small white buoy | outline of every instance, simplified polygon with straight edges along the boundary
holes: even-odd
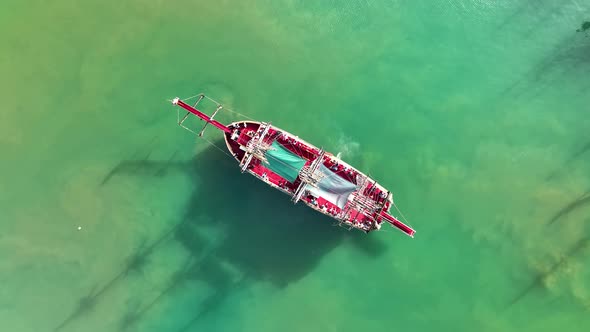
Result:
[[[83,228],[80,226],[78,226],[77,229],[79,231]]]

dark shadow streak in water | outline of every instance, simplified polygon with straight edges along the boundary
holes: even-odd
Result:
[[[590,190],[589,190],[578,198],[558,211],[549,221],[547,224],[550,225],[574,211],[585,206],[586,205],[590,204]]]
[[[136,310],[126,313],[121,320],[120,325],[119,331],[123,331],[129,328],[139,321],[151,308],[155,306],[167,295],[175,289],[180,286],[186,281],[187,277],[187,273],[191,266],[192,262],[192,258],[186,261],[185,265],[175,272],[169,279],[168,283],[156,297],[146,305]]]
[[[510,14],[497,26],[495,30],[504,33],[503,29],[514,22],[519,16],[522,16],[528,13],[540,13],[540,5],[544,5],[538,0],[535,1],[525,1],[519,6],[513,10],[511,14]],[[529,7],[534,7],[532,8],[529,11]]]
[[[202,244],[199,256],[191,256],[182,267],[171,276],[168,283],[154,299],[146,305],[137,310],[131,311],[124,315],[120,323],[119,331],[124,331],[137,323],[150,309],[154,307],[163,299],[174,290],[192,280],[202,280],[208,283],[211,287],[218,288],[230,279],[223,270],[217,263],[215,259],[211,257],[211,252],[206,244],[206,239],[202,238],[197,234],[192,234],[192,240],[196,243]],[[205,280],[200,276],[199,271],[205,267],[208,271],[208,275],[215,274],[216,278],[213,280]],[[175,234],[185,234],[187,229],[183,229],[184,224],[175,231]]]
[[[588,142],[580,149],[569,158],[566,162],[566,164],[569,164],[573,162],[579,158],[581,156],[587,152],[590,151],[590,142]]]
[[[581,86],[579,90],[577,95],[574,97],[579,98],[588,98],[590,95],[590,83],[585,86]]]
[[[585,32],[585,31],[590,29],[590,21],[586,21],[582,23],[579,29],[576,30],[576,32]]]
[[[76,319],[92,310],[100,298],[118,282],[132,273],[140,271],[144,267],[147,262],[147,258],[155,249],[169,238],[180,224],[175,226],[170,230],[166,232],[147,247],[145,248],[141,245],[127,260],[124,268],[116,275],[108,281],[95,293],[96,286],[86,295],[79,300],[76,309],[53,330],[55,332],[60,330]]]
[[[523,16],[529,14],[532,20],[525,25],[530,28],[521,34],[525,38],[523,39],[529,38],[531,34],[538,30],[540,26],[543,27],[550,26],[552,18],[561,19],[560,15],[562,14],[563,10],[567,8],[566,4],[562,1],[554,1],[550,0],[545,2],[540,0],[527,1],[525,0],[523,4],[519,6],[496,27],[496,31],[503,33],[507,33],[503,29],[508,26],[513,22],[520,16]],[[518,26],[523,26],[521,22],[516,22]]]
[[[170,164],[171,164],[174,159],[178,153],[179,151],[180,150],[176,150],[171,156],[168,160],[165,165],[164,165],[154,173],[154,175],[160,177],[165,176]]]
[[[540,94],[545,87],[541,85],[550,72],[560,69],[559,77],[562,77],[573,70],[580,71],[584,67],[590,66],[590,39],[586,38],[575,33],[573,33],[563,39],[554,46],[551,51],[516,80],[499,94],[503,97],[513,95],[513,99],[521,97],[527,93],[533,93],[533,96]],[[535,89],[530,87],[530,82],[537,83]]]
[[[582,156],[587,152],[590,151],[590,142],[588,142],[568,158],[561,167],[555,170],[545,178],[548,181],[554,179],[561,172],[566,168],[568,167]]]
[[[95,285],[88,294],[80,298],[74,311],[56,327],[53,331],[58,331],[60,330],[72,321],[81,316],[92,310],[95,306],[97,302],[100,291],[94,294],[96,287]]]
[[[507,305],[505,309],[507,309],[511,307],[520,301],[536,288],[540,287],[545,279],[553,274],[570,259],[586,248],[589,242],[589,237],[584,237],[576,242],[572,248],[561,258],[556,262],[545,272],[537,274],[536,278]]]
[[[148,177],[161,177],[172,171],[179,172],[186,172],[187,168],[187,162],[183,161],[173,161],[178,151],[175,151],[168,161],[157,161],[149,160],[149,154],[143,159],[135,159],[121,161],[105,176],[101,182],[101,186],[110,181],[115,175],[139,176]]]
[[[573,77],[577,77],[576,82],[580,88],[584,87],[584,81],[579,78],[587,76],[579,76],[577,73],[590,69],[590,39],[573,35],[566,41],[569,41],[567,47],[563,47],[560,52],[556,53],[542,68],[535,73],[532,79],[539,84],[534,89],[530,89],[527,96],[532,99],[536,99],[549,88],[557,88],[561,93],[563,79],[570,81]],[[550,76],[551,72],[555,74]],[[521,94],[528,92],[524,91]]]
[[[515,95],[515,98],[518,97],[527,92],[528,83],[532,81],[540,84],[540,80],[544,77],[544,74],[558,62],[562,56],[564,50],[568,50],[567,46],[574,41],[575,36],[571,36],[562,40],[555,46],[549,54],[545,56],[528,70],[518,79],[500,93],[501,96]]]
[[[534,22],[527,24],[528,28],[522,35],[524,39],[530,39],[535,32],[539,30],[539,27],[549,27],[553,25],[559,24],[563,19],[563,11],[568,8],[566,2],[570,2],[573,0],[559,1],[554,1],[550,0],[550,1],[547,5],[543,4],[543,10],[539,9],[535,18]]]
[[[120,168],[124,166],[122,165],[125,161],[120,161],[116,166],[112,168],[102,180],[100,184],[100,186],[102,186],[106,184],[114,175],[120,172]],[[146,146],[147,147],[149,147],[149,150],[142,159],[144,160],[144,161],[149,159],[153,150],[153,146],[156,141],[157,141],[158,137],[159,136],[154,136]],[[128,159],[134,159],[137,158],[133,156],[137,156],[141,153],[137,150],[135,153],[131,155]],[[176,155],[176,151],[171,158],[171,159]],[[146,149],[142,149],[140,150],[144,150]]]

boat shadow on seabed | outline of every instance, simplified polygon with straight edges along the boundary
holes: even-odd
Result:
[[[178,241],[190,254],[190,259],[176,271],[162,289],[159,295],[124,315],[119,323],[119,331],[127,330],[136,324],[146,313],[169,294],[193,281],[205,282],[212,290],[212,294],[199,302],[199,308],[194,317],[182,324],[179,331],[189,331],[204,315],[215,310],[232,293],[254,282],[268,282],[280,289],[310,273],[327,253],[342,244],[348,244],[374,259],[384,251],[384,244],[375,236],[335,227],[332,219],[299,204],[294,206],[287,196],[271,188],[248,174],[241,174],[235,160],[229,158],[210,146],[191,160],[179,161],[172,159],[162,161],[150,160],[149,155],[143,159],[122,161],[110,172],[100,185],[106,185],[120,176],[162,177],[175,172],[183,172],[195,183],[195,189],[187,200],[183,220],[144,248],[139,249],[129,260],[121,272],[105,282],[103,287],[82,297],[77,307],[54,331],[61,330],[73,320],[91,312],[100,297],[134,271],[140,270],[147,263],[149,255],[170,240]]]

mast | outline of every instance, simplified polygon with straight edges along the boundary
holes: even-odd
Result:
[[[254,157],[262,161],[266,161],[265,152],[267,150],[270,148],[270,144],[264,141],[271,127],[271,123],[262,123],[259,127],[254,137],[241,149],[245,151],[245,155],[242,159],[243,163],[240,163],[241,171],[245,172]],[[262,132],[260,132],[262,128]]]
[[[355,216],[351,221],[354,225],[360,212],[361,213],[362,211],[364,215],[371,218],[371,221],[374,222],[375,220],[373,216],[375,210],[377,209],[376,204],[372,199],[364,194],[368,188],[370,179],[367,177],[359,179],[362,183],[360,187],[350,203],[349,204],[355,208],[357,212]],[[378,181],[374,180],[370,188],[374,188],[377,182]]]
[[[293,200],[296,204],[301,198],[305,192],[308,185],[317,186],[317,185],[323,176],[322,174],[316,171],[322,163],[325,152],[322,147],[319,152],[317,158],[311,163],[309,167],[305,167],[300,171],[299,176],[301,181],[298,187],[295,191],[293,195]]]

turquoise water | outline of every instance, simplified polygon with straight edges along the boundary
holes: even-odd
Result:
[[[3,104],[0,114],[0,326],[3,331],[542,331],[586,331],[590,325],[590,245],[583,241],[589,236],[590,204],[584,195],[590,188],[590,118],[587,111],[590,100],[590,31],[575,32],[590,18],[588,1],[425,1],[156,1],[7,1],[0,4],[0,94]],[[248,117],[271,122],[335,153],[393,190],[395,201],[418,232],[414,240],[393,229],[367,235],[334,227],[329,220],[241,173],[231,159],[175,125],[176,115],[166,99],[191,96],[203,91]],[[221,137],[211,127],[205,136],[212,141]],[[219,120],[237,120],[232,113],[221,113]]]

